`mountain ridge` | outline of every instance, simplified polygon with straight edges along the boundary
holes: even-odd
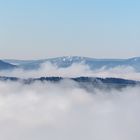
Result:
[[[140,57],[136,57],[125,59],[101,59],[88,57],[76,56],[64,56],[62,57],[58,57],[45,59],[33,60],[18,60],[4,59],[3,61],[7,62],[8,63],[16,65],[21,68],[26,69],[36,69],[40,67],[41,65],[41,64],[49,62],[49,63],[54,64],[59,67],[63,67],[62,68],[71,66],[71,65],[76,63],[77,64],[83,64],[88,65],[91,70],[95,69],[99,69],[103,67],[109,68],[113,68],[119,66],[129,66],[133,67],[136,71],[140,71]]]
[[[6,62],[2,60],[0,60],[0,70],[7,70],[16,68],[17,66]]]
[[[62,82],[64,80],[70,80],[76,83],[82,88],[88,90],[95,90],[96,88],[103,89],[117,89],[119,90],[123,88],[129,87],[140,86],[140,81],[129,80],[127,79],[117,78],[113,78],[107,77],[109,78],[90,77],[77,77],[73,78],[59,77],[46,77],[34,78],[30,78],[24,79],[16,77],[10,77],[0,76],[0,81],[19,82],[21,82],[23,84],[31,84],[38,81],[39,82],[43,82],[45,84],[44,82],[49,82],[53,84],[58,84]]]

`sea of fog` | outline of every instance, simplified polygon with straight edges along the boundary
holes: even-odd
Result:
[[[69,80],[63,80],[59,83],[43,82],[35,82],[31,84],[27,85],[20,82],[4,81],[0,81],[0,140],[140,140],[140,87],[127,87],[123,89],[119,90],[113,89],[109,91],[101,89],[96,89],[92,92],[85,90],[79,86],[76,82]],[[12,71],[4,71],[0,72],[0,75],[9,76],[13,76],[25,78],[31,77],[50,76],[79,77],[77,76],[112,77],[116,77],[132,79],[140,79],[140,73],[136,72],[131,68],[127,68],[119,67],[112,69],[106,70],[102,69],[94,71],[90,71],[88,67],[81,65],[73,65],[69,68],[63,68],[59,69],[55,66],[48,64],[44,64],[39,70],[33,71],[26,71],[19,69]]]

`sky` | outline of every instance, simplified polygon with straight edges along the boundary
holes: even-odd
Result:
[[[127,58],[131,57],[140,56],[140,20],[139,16],[140,12],[140,0],[19,0],[0,0],[0,58],[25,59],[39,59],[52,57],[65,56],[84,56],[98,58]]]

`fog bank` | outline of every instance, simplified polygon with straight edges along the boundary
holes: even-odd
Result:
[[[66,81],[62,81],[58,84],[53,84],[49,82],[42,83],[38,82],[28,85],[24,85],[18,82],[0,82],[0,139],[3,140],[47,140],[45,139],[54,140],[109,140],[139,140],[140,138],[140,87],[126,88],[120,91],[115,90],[107,91],[97,89],[93,92],[88,92],[85,90],[80,88],[77,83],[67,80]]]
[[[103,67],[100,69],[91,70],[87,65],[83,64],[73,64],[72,66],[65,68],[59,68],[55,65],[53,65],[50,63],[43,63],[40,68],[36,70],[28,70],[18,69],[7,71],[0,71],[0,76],[11,76],[23,78],[47,77],[52,76],[70,77],[78,77],[82,76],[95,77],[100,77],[104,78],[108,77],[121,78],[135,80],[140,80],[140,72],[138,72],[132,67],[120,66],[112,68],[107,69],[106,67]]]

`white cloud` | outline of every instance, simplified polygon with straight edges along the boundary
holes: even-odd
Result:
[[[0,139],[3,140],[40,140],[38,139],[45,140],[47,139],[52,140],[76,140],[78,139],[83,140],[87,139],[88,140],[140,140],[140,132],[139,134],[140,126],[139,124],[140,120],[140,93],[139,95],[140,87],[122,89],[122,91],[113,90],[108,92],[103,90],[96,89],[92,94],[80,88],[75,82],[69,81],[63,81],[58,84],[52,84],[48,82],[44,83],[39,82],[29,85],[24,85],[20,83],[14,82],[0,82]]]
[[[87,65],[81,64],[73,64],[72,66],[65,68],[59,68],[55,65],[53,65],[50,63],[46,63],[42,64],[41,68],[37,70],[31,70],[29,71],[21,69],[17,69],[12,71],[0,71],[0,75],[3,76],[11,76],[25,78],[33,77],[31,78],[46,76],[44,77],[50,76],[54,76],[71,77],[87,76],[96,77],[104,77],[102,78],[109,77],[122,78],[136,80],[140,80],[140,72],[135,71],[135,69],[131,67],[121,66],[120,66],[113,68],[107,69],[104,67],[100,69],[94,70],[90,70],[90,69]]]

